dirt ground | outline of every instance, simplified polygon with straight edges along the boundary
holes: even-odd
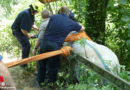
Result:
[[[36,76],[34,75],[34,71],[27,71],[20,67],[21,66],[17,66],[15,67],[9,68],[9,70],[12,76],[17,88],[17,90],[44,90],[40,88],[39,88],[37,84],[36,83]],[[20,58],[14,56],[9,54],[9,53],[4,52],[2,55],[3,57],[3,59],[2,59],[4,63],[12,62],[18,60],[20,60]]]
[[[17,90],[52,90],[48,88],[45,89],[41,88],[38,87],[38,86],[36,82],[36,75],[33,73],[38,70],[33,71],[29,70],[31,71],[28,71],[24,69],[19,66],[17,66],[9,68],[9,70],[16,85]],[[6,54],[3,54],[3,62],[6,63],[12,62],[18,60],[20,60],[20,58],[18,58],[12,55],[9,55],[8,53],[4,53]],[[56,90],[61,90],[61,88],[57,88]]]
[[[36,83],[36,75],[35,77],[34,72],[30,72],[25,70],[19,66],[15,66],[17,67],[10,68],[9,71],[10,71],[12,76],[17,88],[17,90],[44,90],[40,88],[39,88]]]

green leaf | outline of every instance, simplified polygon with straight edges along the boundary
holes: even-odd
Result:
[[[126,0],[118,0],[118,3],[123,5],[128,3],[128,1]]]
[[[130,22],[127,26],[128,29],[130,29]]]
[[[63,72],[59,72],[58,74],[61,78],[64,74]]]
[[[125,22],[129,22],[130,21],[130,17],[126,15],[122,16],[121,20]]]
[[[128,32],[128,38],[130,38],[130,32]]]
[[[128,72],[126,73],[130,75],[130,71],[126,71]]]
[[[130,39],[126,41],[127,48],[128,47],[130,47]]]

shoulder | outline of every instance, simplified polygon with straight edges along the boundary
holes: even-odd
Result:
[[[49,22],[50,18],[47,19],[41,22],[43,23],[40,24],[44,25],[42,24],[47,24]]]
[[[48,18],[47,20],[43,21],[40,26],[40,29],[46,28],[47,24],[48,26],[49,20]]]
[[[44,21],[40,24],[40,28],[45,27],[46,23],[46,21]]]
[[[30,14],[29,9],[27,9],[22,11],[21,10],[20,15],[29,16]]]
[[[23,13],[30,14],[30,13],[29,9],[25,9],[24,11],[23,9]]]
[[[51,15],[51,17],[56,17],[60,14],[54,14],[56,15]]]
[[[50,18],[50,19],[57,18],[61,15],[59,14],[55,14],[57,15],[52,15]]]

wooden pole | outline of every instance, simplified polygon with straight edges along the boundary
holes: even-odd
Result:
[[[54,51],[45,53],[31,57],[19,60],[13,62],[7,63],[6,64],[6,65],[8,68],[16,66],[25,64],[35,61],[37,61],[49,58],[50,57],[57,56],[55,55],[60,55],[60,54],[64,56],[68,56],[70,53],[71,47],[67,46],[65,47],[64,47],[59,50]]]

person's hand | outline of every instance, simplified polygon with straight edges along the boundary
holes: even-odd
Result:
[[[26,37],[29,39],[31,39],[31,36]]]
[[[36,53],[36,49],[34,48],[32,53],[35,57]]]
[[[84,30],[80,30],[80,32],[84,32]]]
[[[39,31],[39,28],[35,27],[32,29]]]
[[[83,25],[82,28],[81,27],[80,32],[84,32],[85,28]]]
[[[39,31],[39,28],[35,25],[33,25],[33,29]]]
[[[35,38],[34,35],[31,35],[30,38]]]

